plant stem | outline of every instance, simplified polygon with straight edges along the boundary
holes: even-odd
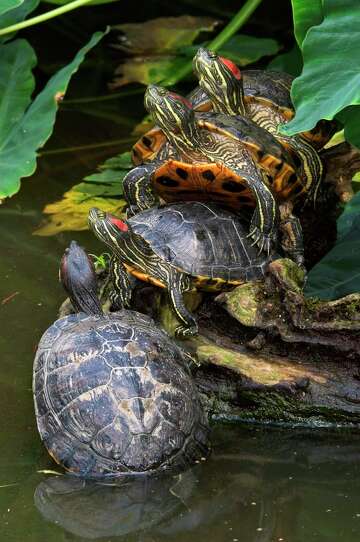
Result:
[[[207,46],[207,48],[215,52],[235,34],[246,22],[261,2],[263,0],[247,0],[240,10],[238,12],[226,26]],[[189,74],[192,70],[192,61],[189,61],[171,77],[164,81],[162,81],[162,85],[167,86],[175,84]]]
[[[116,99],[121,99],[125,97],[131,96],[133,95],[144,94],[145,90],[145,86],[141,88],[126,91],[122,91],[115,93],[97,96],[94,96],[79,98],[63,100],[60,105],[69,105],[87,103],[108,101]]]
[[[68,12],[89,3],[94,0],[74,0],[74,1],[64,5],[60,7],[41,14],[37,16],[13,25],[7,27],[0,30],[0,36],[20,30],[20,29],[35,25]]]
[[[103,148],[120,145],[124,144],[133,143],[135,138],[123,138],[121,139],[108,141],[78,146],[61,148],[44,151],[39,153],[38,156],[43,156],[60,154],[64,153],[73,152],[92,149]]]

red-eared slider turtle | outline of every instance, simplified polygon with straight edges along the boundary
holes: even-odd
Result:
[[[96,296],[96,279],[94,269],[85,252],[73,241],[63,258],[60,270],[61,278],[74,306],[79,312],[60,319],[50,326],[40,341],[34,363],[33,389],[37,424],[40,435],[51,456],[68,471],[83,477],[112,477],[127,473],[157,472],[165,469],[185,467],[207,454],[209,445],[207,421],[200,403],[196,388],[189,371],[185,353],[149,318],[139,313],[125,310],[105,315]]]
[[[163,88],[151,84],[145,94],[145,105],[158,125],[166,135],[169,143],[162,147],[156,159],[138,166],[129,172],[124,179],[124,193],[129,205],[128,216],[156,205],[159,197],[166,202],[183,201],[214,201],[231,210],[255,208],[250,227],[250,235],[260,248],[269,251],[271,243],[276,240],[278,228],[278,209],[273,192],[280,201],[289,197],[289,190],[295,193],[304,189],[295,173],[289,174],[288,164],[281,153],[282,146],[266,131],[244,117],[229,116],[217,113],[195,113],[186,99]],[[285,232],[283,245],[287,253],[299,263],[303,262],[303,248],[301,230],[297,223],[291,226],[294,217],[285,216],[291,234]],[[255,164],[248,151],[256,148],[257,159]],[[276,175],[276,166],[281,168],[282,174]],[[267,173],[262,166],[268,162]]]
[[[114,275],[113,282],[115,290],[112,300],[115,306],[129,306],[131,302],[131,289],[128,277],[128,272],[140,279],[167,289],[174,311],[182,323],[176,330],[177,336],[184,337],[196,334],[198,330],[196,320],[184,305],[183,293],[198,288],[211,291],[220,291],[245,282],[263,278],[268,263],[278,256],[271,254],[259,253],[247,238],[247,230],[236,215],[215,205],[198,202],[184,202],[161,208],[153,208],[138,214],[126,221],[121,220],[96,208],[91,209],[89,215],[89,224],[95,235],[111,249],[115,258],[112,271]]]
[[[259,125],[270,132],[292,155],[297,162],[299,172],[297,178],[301,180],[302,190],[298,191],[298,186],[291,178],[285,187],[281,187],[282,195],[294,199],[301,195],[308,199],[316,200],[317,190],[322,177],[323,168],[321,160],[317,152],[312,145],[299,135],[290,137],[281,135],[278,131],[279,125],[290,120],[294,114],[290,97],[291,77],[280,73],[257,70],[252,75],[252,82],[245,92],[242,74],[235,64],[206,49],[200,48],[194,58],[193,64],[195,73],[199,80],[199,85],[211,101],[214,110],[229,115],[246,115]]]
[[[204,122],[200,124],[191,106],[183,97],[151,84],[145,94],[145,105],[157,123],[167,136],[168,142],[160,151],[156,160],[138,166],[129,172],[124,179],[124,195],[129,204],[128,216],[156,205],[160,198],[166,202],[179,201],[216,201],[227,207],[237,210],[241,208],[255,209],[251,224],[250,235],[261,248],[269,251],[271,243],[277,239],[277,207],[273,196],[265,181],[266,175],[262,168],[258,168],[244,144],[240,140],[239,132],[234,119],[223,115],[205,114]]]
[[[235,110],[245,115],[250,115],[258,124],[266,126],[270,121],[272,131],[274,127],[272,122],[285,123],[291,120],[295,115],[290,93],[293,77],[287,73],[268,70],[240,70],[231,60],[221,57],[206,49],[200,48],[194,58],[193,66],[195,74],[200,78],[204,78],[203,84],[195,89],[187,96],[197,111],[211,111],[214,105],[219,111],[227,105],[223,103],[224,91],[226,95],[225,100],[228,104],[229,115]],[[320,120],[312,130],[300,134],[302,138],[311,144],[313,148],[319,150],[328,142],[337,130],[339,125],[336,121]],[[228,68],[236,80],[241,82],[241,98],[239,98],[238,82],[234,90],[228,74],[224,71],[224,67]],[[216,97],[210,87],[211,80],[217,85],[216,89],[218,93]],[[228,92],[231,88],[232,97]],[[204,80],[208,77],[208,83]]]

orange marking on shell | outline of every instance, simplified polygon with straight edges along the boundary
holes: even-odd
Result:
[[[159,287],[163,288],[167,287],[164,284],[157,279],[125,263],[124,265],[127,271],[132,275],[140,280],[144,282],[147,282]]]
[[[236,177],[231,170],[222,164],[210,163],[197,164],[193,165],[175,160],[168,160],[164,165],[160,166],[155,175],[153,180],[156,192],[165,202],[184,201],[212,201],[223,204],[230,209],[237,210],[245,206],[255,207],[255,198],[246,181]],[[244,189],[239,192],[234,192],[224,189],[223,183],[230,182],[241,185]],[[167,186],[160,183],[162,177],[177,183],[177,186]],[[177,169],[181,170],[187,174],[186,180],[178,174]],[[214,179],[210,179],[212,175]]]

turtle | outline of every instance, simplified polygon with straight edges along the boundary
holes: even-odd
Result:
[[[247,228],[237,215],[213,203],[195,202],[181,202],[158,208],[153,207],[126,220],[122,220],[97,208],[92,208],[89,213],[89,225],[97,237],[109,247],[113,254],[112,272],[114,289],[111,298],[114,308],[131,306],[132,289],[128,276],[132,275],[139,279],[167,289],[172,307],[181,323],[176,329],[175,334],[178,338],[186,338],[198,333],[198,326],[194,317],[186,308],[183,298],[184,292],[200,289],[216,293],[246,282],[263,279],[269,262],[279,257],[274,250],[268,254],[264,252],[260,253],[247,237]]]
[[[156,85],[149,85],[145,94],[145,106],[166,135],[169,142],[162,146],[156,158],[133,169],[124,178],[123,182],[125,198],[129,204],[128,217],[159,203],[159,198],[167,203],[177,201],[214,201],[231,210],[255,209],[252,216],[249,235],[261,250],[270,251],[271,244],[277,243],[279,212],[274,193],[279,202],[289,197],[289,189],[294,193],[303,191],[303,187],[293,170],[288,167],[289,161],[284,159],[282,147],[272,135],[245,117],[238,117],[215,113],[195,113],[190,103],[181,96]],[[280,223],[285,251],[301,265],[303,261],[303,245],[300,224],[288,213]],[[257,154],[256,162],[250,154],[250,149]]]
[[[232,98],[229,94],[224,100],[231,106],[245,115],[251,114],[256,122],[264,126],[278,115],[278,123],[285,123],[291,120],[295,113],[290,92],[294,77],[287,73],[273,70],[240,70],[235,63],[205,48],[199,48],[193,60],[193,69],[198,78],[203,77],[209,77],[208,84],[200,84],[189,93],[188,97],[197,111],[209,111],[215,108],[222,107],[223,93],[229,90],[229,76],[224,70],[225,66],[241,84],[241,90],[242,97],[239,102],[238,94],[239,90],[235,87],[235,93]],[[319,121],[312,130],[301,132],[300,136],[318,150],[322,149],[339,128],[339,123],[335,120],[323,120]],[[212,91],[208,92],[210,85],[210,79],[216,82],[219,93],[215,98]],[[230,82],[231,91],[234,90]],[[233,114],[230,107],[229,114]]]
[[[206,94],[211,102],[213,110],[230,115],[246,115],[260,126],[267,130],[290,152],[298,167],[298,176],[302,183],[302,190],[298,191],[298,186],[290,179],[282,194],[287,194],[286,199],[297,199],[301,196],[305,196],[304,201],[316,201],[317,193],[323,172],[322,161],[313,145],[304,139],[301,135],[289,136],[282,135],[277,131],[280,124],[288,122],[294,114],[290,96],[290,91],[292,78],[286,74],[259,70],[253,70],[245,91],[245,83],[241,72],[234,63],[217,55],[211,51],[203,48],[199,48],[193,60],[194,71],[199,80],[199,86]]]
[[[37,426],[43,443],[54,460],[72,474],[85,478],[102,479],[139,474],[153,474],[167,470],[181,469],[209,455],[209,430],[207,418],[201,405],[198,393],[190,372],[188,355],[162,330],[149,317],[137,312],[128,310],[104,314],[96,292],[96,276],[93,264],[84,250],[74,240],[63,256],[60,268],[61,280],[77,312],[57,320],[49,327],[40,340],[34,362],[33,389]]]
[[[224,57],[218,57],[233,73],[240,74],[242,79],[243,99],[246,104],[255,104],[262,105],[267,109],[278,111],[282,118],[281,122],[287,122],[294,117],[294,109],[291,99],[290,90],[294,78],[289,74],[272,70],[239,70],[234,62]],[[154,126],[138,139],[132,149],[132,160],[135,166],[154,159],[166,141],[166,136],[159,126]],[[311,144],[317,150],[322,149],[339,128],[339,123],[334,120],[320,120],[312,130],[301,133],[301,137]],[[213,110],[213,104],[208,95],[200,86],[196,86],[186,97],[196,112],[207,112]],[[201,48],[197,54],[197,59],[206,50]],[[194,66],[196,73],[198,67]]]

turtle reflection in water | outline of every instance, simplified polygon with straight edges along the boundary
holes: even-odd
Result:
[[[73,242],[61,262],[60,276],[77,313],[57,320],[45,333],[40,341],[34,364],[33,386],[36,416],[39,433],[51,456],[67,470],[84,477],[116,476],[126,472],[155,472],[165,469],[186,467],[208,453],[208,427],[206,417],[201,406],[195,385],[191,377],[186,354],[148,317],[136,312],[125,310],[104,316],[97,296],[95,271],[92,263],[83,249]]]
[[[179,511],[184,511],[187,499],[192,495],[197,481],[191,470],[175,476],[128,477],[111,485],[99,483],[67,476],[58,477],[52,476],[41,482],[36,488],[34,498],[35,505],[45,519],[59,524],[68,531],[78,536],[91,539],[114,536],[124,536],[133,532],[154,528],[159,524],[176,516]]]

